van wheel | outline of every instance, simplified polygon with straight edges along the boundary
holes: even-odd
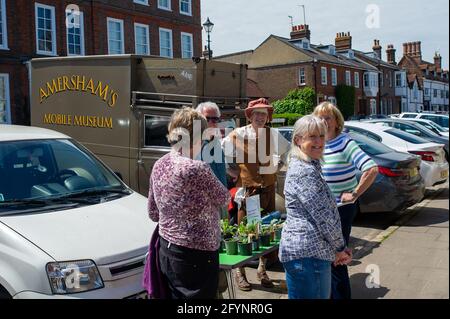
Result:
[[[12,297],[4,287],[0,285],[0,300],[8,299],[12,299]]]

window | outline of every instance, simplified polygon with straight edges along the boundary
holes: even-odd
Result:
[[[355,88],[359,88],[360,86],[360,81],[359,72],[355,72],[354,75],[354,84]]]
[[[56,55],[56,38],[55,15],[55,9],[53,6],[49,6],[35,3],[35,15],[36,37],[36,49],[37,54],[46,55]]]
[[[116,19],[112,18],[107,18],[108,48],[108,54],[124,54],[124,43],[123,24],[123,20]]]
[[[446,97],[448,100],[449,96],[449,91],[447,89],[446,93]]]
[[[167,139],[168,129],[168,125],[170,121],[170,117],[145,115],[145,131],[144,133],[145,147],[170,147]]]
[[[135,31],[135,53],[141,55],[150,55],[149,38],[149,26],[147,25],[135,23],[134,25]]]
[[[192,14],[192,1],[190,0],[180,0],[180,13],[183,14],[191,16]]]
[[[417,100],[418,98],[418,91],[417,86],[414,86],[414,92],[413,90],[414,95],[414,99]]]
[[[385,132],[391,135],[399,138],[413,144],[423,144],[428,143],[428,141],[420,137],[404,131],[397,129],[388,129],[390,130],[386,130]]]
[[[377,135],[374,134],[370,135],[368,135],[372,133],[365,131],[369,134],[365,134],[366,136],[356,133],[350,133],[351,136],[362,150],[367,154],[370,156],[393,152],[394,151],[390,148],[381,143],[378,143],[372,140],[375,140],[381,142],[381,138]]]
[[[7,74],[1,74],[0,72],[0,124],[11,123],[10,114],[10,108],[9,87],[9,75]]]
[[[393,85],[393,74],[392,72],[393,71],[389,72],[389,87],[391,87],[392,89]]]
[[[441,90],[441,97],[443,100],[444,96],[444,90]]]
[[[370,85],[372,88],[376,88],[378,85],[378,78],[377,74],[372,74],[370,78],[371,78]]]
[[[158,8],[161,9],[171,11],[171,0],[158,0]]]
[[[396,87],[402,87],[402,75],[400,74],[396,74]]]
[[[305,73],[305,69],[304,68],[300,68],[299,71],[299,85],[305,85],[306,83]]]
[[[437,89],[434,89],[434,97],[437,98]]]
[[[363,77],[364,77],[364,86],[365,88],[369,87],[370,83],[369,82],[369,74],[365,73]]]
[[[160,28],[159,30],[160,46],[160,56],[164,57],[173,58],[172,34],[172,31],[173,30]]]
[[[371,99],[370,102],[370,115],[377,114],[377,104],[375,99]]]
[[[428,96],[429,96],[429,89],[427,88],[425,88],[425,95]]]
[[[85,55],[84,46],[84,17],[82,12],[72,12],[66,9],[66,17],[67,21],[66,25],[67,33],[67,51],[68,55]]]
[[[332,86],[336,86],[337,84],[337,70],[333,68],[331,70],[331,81]]]
[[[145,5],[148,5],[148,0],[133,0],[134,3]]]
[[[349,86],[351,86],[351,73],[350,71],[346,71],[345,74],[346,85]]]
[[[8,49],[7,40],[7,31],[6,12],[6,5],[5,0],[0,0],[0,49]],[[0,121],[1,123],[1,118]]]
[[[328,101],[334,105],[338,104],[337,103],[337,101],[335,97],[328,97]]]
[[[384,75],[383,71],[380,75],[380,86],[383,87],[384,85]]]
[[[193,57],[193,38],[192,34],[182,32],[181,35],[181,42],[182,54],[182,58],[187,59],[189,59]]]
[[[327,85],[327,68],[325,67],[321,67],[321,84],[323,85]]]

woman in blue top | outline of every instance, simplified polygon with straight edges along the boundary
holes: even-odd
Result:
[[[330,299],[331,287],[331,263],[342,264],[349,263],[351,258],[347,251],[342,233],[340,220],[335,200],[329,188],[322,175],[320,161],[323,153],[327,128],[325,123],[316,117],[309,115],[298,120],[294,127],[289,163],[284,189],[287,215],[287,219],[283,228],[279,249],[279,258],[285,268],[289,299]]]

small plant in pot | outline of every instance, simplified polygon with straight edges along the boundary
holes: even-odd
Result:
[[[260,238],[260,242],[261,246],[266,247],[270,246],[271,233],[271,229],[270,225],[263,225],[261,231]]]
[[[283,222],[279,221],[281,220],[276,220],[273,224],[272,226],[274,234],[274,240],[276,241],[280,241],[281,239],[281,235],[283,226]]]
[[[247,227],[242,221],[238,228],[238,234],[239,238],[238,247],[238,254],[240,255],[247,256],[251,256],[252,254],[252,244],[251,237],[248,232]]]
[[[237,247],[237,239],[235,238],[236,234],[236,226],[233,226],[229,224],[228,220],[222,220],[221,223],[221,227],[222,237],[225,244],[225,249],[227,254],[230,255],[237,255],[238,252]]]
[[[259,231],[260,223],[254,223],[250,224],[247,224],[247,231],[249,238],[252,243],[252,247],[253,251],[259,251],[260,242],[259,235]]]

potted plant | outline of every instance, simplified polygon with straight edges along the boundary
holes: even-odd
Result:
[[[259,249],[260,244],[259,233],[259,223],[254,223],[250,224],[247,224],[247,231],[249,238],[252,243],[252,247],[253,251],[258,251]]]
[[[261,246],[266,247],[270,246],[271,229],[270,225],[263,225],[261,229],[260,240],[260,242]]]
[[[238,254],[240,255],[247,256],[251,256],[252,254],[252,243],[248,232],[247,227],[242,221],[238,228],[238,234],[239,238],[238,247]]]
[[[221,220],[221,228],[222,236],[225,246],[226,253],[229,255],[237,255],[238,251],[237,244],[237,239],[235,238],[236,234],[236,226],[230,225],[228,220],[224,219],[226,220]]]

